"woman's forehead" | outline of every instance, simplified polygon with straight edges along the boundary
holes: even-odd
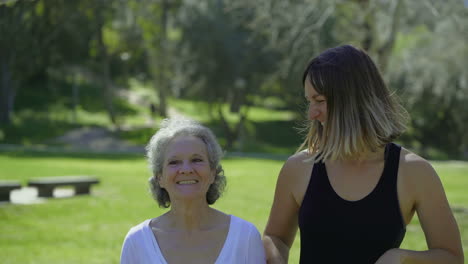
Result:
[[[179,135],[175,137],[169,142],[167,149],[166,147],[166,153],[167,155],[184,152],[199,152],[199,154],[203,154],[206,155],[207,153],[207,147],[204,141],[198,137],[191,135]]]
[[[308,97],[315,97],[320,95],[322,94],[318,93],[314,86],[312,84],[309,76],[308,75],[305,81],[304,86],[305,96]]]

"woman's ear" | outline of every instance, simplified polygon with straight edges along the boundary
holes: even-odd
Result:
[[[212,169],[211,171],[211,175],[210,184],[213,184],[215,182],[216,174],[217,169],[216,171],[216,169]]]
[[[158,183],[161,188],[164,188],[162,179],[161,174],[158,174],[154,175],[155,179]]]

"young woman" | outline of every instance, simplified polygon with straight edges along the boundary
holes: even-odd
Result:
[[[289,251],[299,227],[301,242],[300,263],[357,263],[361,264],[412,263],[463,263],[463,254],[459,230],[446,198],[444,190],[438,175],[426,160],[393,142],[405,129],[406,113],[387,88],[375,64],[365,52],[350,45],[344,45],[325,51],[309,63],[303,75],[304,95],[309,104],[308,115],[310,121],[307,136],[299,151],[287,160],[279,175],[273,204],[264,235],[264,245],[266,249],[268,263],[287,263]],[[428,251],[414,251],[399,248],[405,234],[406,227],[416,211],[427,241]]]

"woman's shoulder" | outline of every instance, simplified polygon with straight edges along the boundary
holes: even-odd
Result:
[[[240,230],[244,230],[242,231],[249,230],[256,230],[254,231],[258,232],[258,230],[254,224],[237,216],[231,215],[231,226],[233,229]]]
[[[402,147],[400,159],[400,172],[406,179],[410,180],[413,184],[422,185],[431,181],[436,180],[438,181],[438,176],[435,170],[429,161],[417,154],[409,150]]]
[[[307,149],[305,149],[300,151],[299,151],[288,157],[287,161],[294,162],[303,162],[303,161],[311,159],[311,155],[309,153]]]
[[[286,169],[296,170],[299,169],[307,168],[313,165],[313,157],[309,154],[307,150],[303,150],[303,151],[298,152],[288,157],[288,158],[285,162],[283,167]]]
[[[216,263],[266,263],[264,251],[260,233],[253,223],[231,214],[231,224],[228,236],[222,251]]]
[[[433,170],[433,168],[429,161],[415,153],[407,149],[402,147],[401,153],[400,166],[404,166],[404,169],[408,170],[414,173],[415,172],[419,173],[422,172],[426,172],[429,170]]]
[[[283,183],[293,187],[297,184],[301,185],[304,184],[303,180],[307,180],[305,176],[309,175],[312,170],[314,162],[312,156],[305,150],[296,153],[290,156],[284,163],[280,173],[280,178],[284,178],[286,181]]]
[[[131,238],[136,237],[143,234],[149,227],[149,226],[151,219],[148,219],[144,221],[130,228],[130,229],[127,234],[126,238]]]

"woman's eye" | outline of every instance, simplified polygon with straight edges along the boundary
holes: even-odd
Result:
[[[326,101],[326,100],[322,98],[318,99],[320,98],[315,98],[315,97],[311,99],[306,98],[306,102],[307,104],[311,104],[322,103]]]
[[[172,160],[167,163],[170,165],[174,165],[178,164],[178,161],[176,160]]]
[[[326,101],[325,98],[321,97],[317,97],[312,100],[316,103],[322,103]]]
[[[204,161],[200,158],[196,158],[192,159],[192,162],[200,162]]]

